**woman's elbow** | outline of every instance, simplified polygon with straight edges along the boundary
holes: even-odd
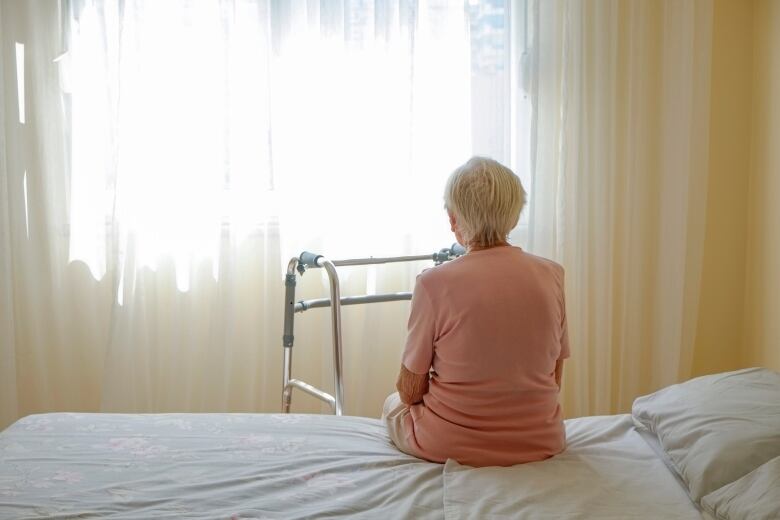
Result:
[[[407,406],[412,406],[410,405],[415,404],[412,399],[412,396],[405,392],[401,389],[397,387],[399,395],[401,402]]]
[[[428,374],[415,374],[411,372],[402,365],[396,385],[401,401],[408,406],[421,402],[425,394],[428,390]]]

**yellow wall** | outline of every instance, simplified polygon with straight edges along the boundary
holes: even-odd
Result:
[[[694,375],[758,365],[780,370],[780,0],[758,0],[750,1],[714,0],[711,86],[710,161],[706,231],[699,314],[693,364]]]
[[[712,49],[709,176],[706,233],[705,238],[699,314],[693,364],[694,375],[733,370],[743,364],[742,353],[748,208],[748,186],[750,155],[750,119],[752,92],[752,48],[753,3],[748,1],[715,0],[713,16],[713,45]]]
[[[749,193],[747,267],[746,271],[745,324],[743,363],[750,365],[761,365],[780,370],[780,0],[756,0],[753,5],[753,51],[751,144],[751,171]]]

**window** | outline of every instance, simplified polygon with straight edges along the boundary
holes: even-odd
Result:
[[[430,1],[264,2],[237,0],[230,2],[125,2],[121,11],[114,2],[85,1],[72,4],[68,23],[72,122],[71,258],[87,261],[96,276],[102,276],[113,246],[120,256],[133,254],[137,266],[152,265],[165,255],[186,262],[200,258],[217,258],[226,235],[237,242],[254,232],[279,225],[284,247],[294,250],[316,241],[342,253],[398,254],[402,249],[428,250],[450,239],[440,197],[448,172],[474,154],[489,155],[517,169],[517,91],[513,78],[516,23],[507,0]]]

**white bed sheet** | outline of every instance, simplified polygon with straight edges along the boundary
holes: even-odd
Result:
[[[702,515],[673,474],[635,429],[630,415],[577,418],[567,421],[567,448],[565,452],[549,460],[506,468],[470,468],[448,460],[444,472],[444,506],[446,520],[511,518],[522,519],[670,519],[701,520]]]
[[[147,519],[156,518],[198,519],[393,518],[442,519],[442,466],[418,460],[394,449],[381,422],[374,419],[317,415],[235,414],[173,414],[145,415],[99,414],[48,414],[25,417],[0,434],[0,519],[77,518]]]
[[[629,415],[567,420],[568,450],[551,460],[507,468],[468,468],[451,461],[444,465],[428,463],[400,453],[390,443],[382,423],[375,419],[312,415],[234,414],[48,414],[25,417],[0,434],[0,519],[65,518],[207,518],[211,519],[358,518],[470,519],[474,518],[593,519],[701,519],[701,515],[664,463],[636,432]]]

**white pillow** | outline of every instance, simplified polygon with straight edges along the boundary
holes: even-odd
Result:
[[[701,377],[677,385],[673,385],[648,396],[640,397],[634,402],[632,412],[635,422],[653,432],[680,476],[688,487],[690,496],[697,502],[706,495],[739,479],[780,454],[780,374],[763,368],[752,368],[738,371]]]
[[[758,468],[740,479],[705,496],[702,500],[702,508],[717,519],[740,520],[776,520],[780,518],[780,456]]]

